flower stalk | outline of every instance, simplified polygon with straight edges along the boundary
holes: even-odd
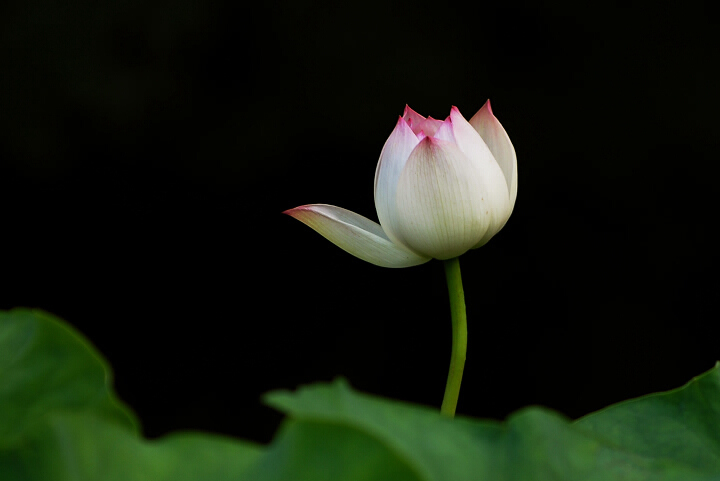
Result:
[[[466,357],[467,341],[467,323],[465,302],[459,262],[459,258],[455,257],[444,261],[450,303],[452,323],[452,347],[449,371],[443,400],[440,413],[450,417],[454,417],[458,400]]]

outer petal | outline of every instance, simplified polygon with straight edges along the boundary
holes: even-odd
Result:
[[[383,147],[376,170],[374,191],[375,203],[379,221],[388,238],[397,244],[406,245],[398,234],[395,226],[397,222],[396,197],[396,191],[398,179],[403,168],[412,151],[420,141],[413,132],[404,118],[399,118],[395,128]]]
[[[517,159],[514,147],[510,140],[508,135],[505,130],[492,112],[490,101],[488,100],[480,110],[468,121],[483,139],[503,171],[508,185],[511,203],[511,211],[514,206],[517,195]]]
[[[484,244],[502,228],[507,221],[512,211],[507,183],[503,172],[488,147],[480,136],[471,125],[464,118],[457,108],[453,106],[450,116],[454,136],[458,147],[474,162],[480,167],[483,198],[487,201],[486,206],[487,213],[490,217],[488,229],[474,247],[478,247]]]
[[[429,261],[430,257],[420,256],[399,245],[395,244],[388,239],[380,225],[358,214],[336,206],[321,204],[314,204],[297,207],[284,212],[301,221],[347,252],[363,260],[382,267],[407,267],[421,264]]]
[[[413,151],[400,176],[397,189],[398,227],[401,235],[415,252],[440,259],[448,259],[462,254],[474,246],[487,230],[490,220],[488,198],[483,192],[482,173],[477,163],[472,161],[452,142],[427,136]]]

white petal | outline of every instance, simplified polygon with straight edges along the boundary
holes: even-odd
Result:
[[[488,229],[490,218],[487,196],[483,194],[482,173],[478,163],[472,161],[452,142],[427,136],[413,151],[400,176],[397,189],[398,228],[401,236],[413,250],[421,254],[444,260],[461,255],[475,245]]]
[[[517,195],[517,159],[514,147],[510,140],[508,135],[505,130],[492,112],[489,99],[482,108],[468,121],[481,136],[503,171],[508,186],[511,203],[511,211],[515,203]]]
[[[487,213],[490,217],[490,223],[487,230],[474,247],[479,247],[484,244],[502,228],[507,221],[512,211],[509,194],[508,185],[502,170],[486,144],[478,133],[464,118],[457,108],[453,106],[450,117],[452,124],[453,132],[457,145],[472,161],[477,163],[482,173],[481,178],[483,198],[486,202]]]
[[[419,141],[404,118],[399,118],[395,128],[383,147],[376,169],[374,190],[375,204],[380,224],[390,240],[397,244],[406,245],[397,232],[396,188],[399,176],[410,154]],[[406,106],[406,115],[408,115],[408,109]]]
[[[358,214],[336,206],[321,204],[314,204],[297,207],[284,212],[301,221],[347,252],[370,263],[383,267],[407,267],[421,264],[429,261],[430,257],[420,256],[399,245],[395,244],[387,238],[380,225]]]

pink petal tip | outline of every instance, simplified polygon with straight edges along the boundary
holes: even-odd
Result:
[[[290,216],[294,217],[300,212],[308,210],[307,206],[303,205],[304,206],[299,206],[294,208],[283,211],[282,214],[290,215]]]
[[[492,116],[493,114],[491,106],[490,99],[488,99],[483,106],[483,108],[487,108],[488,111]]]
[[[403,117],[411,128],[414,127],[426,119],[426,118],[416,112],[406,104],[402,118]]]

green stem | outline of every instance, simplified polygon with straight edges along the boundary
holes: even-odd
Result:
[[[441,413],[446,416],[453,417],[456,409],[462,378],[466,356],[467,342],[467,327],[466,312],[459,261],[458,257],[443,261],[444,263],[450,301],[452,324],[452,348],[450,365],[445,392],[441,408]]]

